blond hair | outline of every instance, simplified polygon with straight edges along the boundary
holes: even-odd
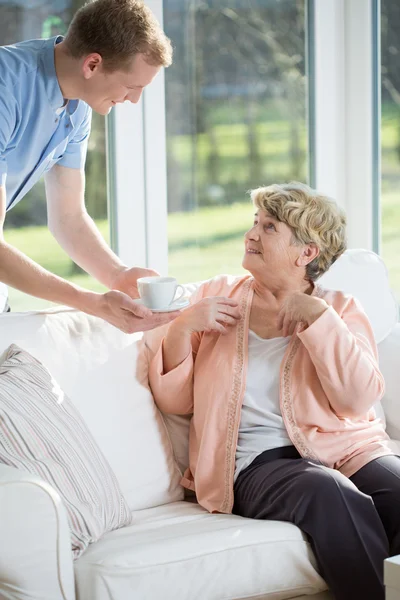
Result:
[[[97,53],[101,55],[105,70],[109,72],[117,70],[128,70],[135,54],[143,54],[147,63],[153,66],[161,66],[168,67],[172,61],[172,48],[170,40],[166,36],[152,12],[141,0],[94,0],[89,2],[77,11],[70,25],[65,38],[65,45],[71,56],[79,58],[92,53]]]
[[[315,244],[319,250],[319,255],[306,266],[306,276],[310,281],[314,281],[327,271],[330,267],[346,249],[346,217],[335,201],[321,194],[304,184],[296,182],[285,184],[275,184],[264,187],[260,187],[251,191],[251,198],[255,207],[268,212],[275,219],[286,224],[291,228],[293,236],[293,243],[298,245]]]

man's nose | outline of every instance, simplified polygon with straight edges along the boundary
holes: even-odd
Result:
[[[126,99],[135,104],[138,103],[141,97],[142,93],[143,90],[135,90],[128,94],[127,98]]]

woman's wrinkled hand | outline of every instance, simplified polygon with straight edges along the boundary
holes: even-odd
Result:
[[[225,335],[230,327],[237,325],[241,317],[237,302],[227,297],[209,297],[203,299],[182,312],[174,324],[175,327],[183,328],[186,333],[203,332],[210,332],[214,331]]]
[[[296,292],[285,299],[278,315],[277,323],[278,330],[282,331],[284,337],[292,335],[298,323],[302,322],[309,326],[326,311],[329,306],[324,300],[301,292]]]

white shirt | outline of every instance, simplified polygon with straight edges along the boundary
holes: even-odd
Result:
[[[236,465],[234,477],[235,482],[240,471],[247,467],[257,456],[266,450],[283,446],[292,445],[282,418],[279,401],[280,368],[290,337],[263,339],[249,329],[248,344],[248,363],[246,387],[243,401],[236,453]]]

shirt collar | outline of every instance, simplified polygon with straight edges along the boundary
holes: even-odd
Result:
[[[57,77],[55,68],[54,49],[56,44],[62,41],[63,37],[61,36],[57,36],[45,40],[42,55],[42,66],[45,77],[44,78],[44,83],[46,91],[51,108],[55,111],[63,105],[64,101]]]
[[[71,99],[73,100],[69,100],[66,109],[68,114],[70,115],[74,114],[78,106],[79,102],[79,100],[75,99]]]
[[[45,43],[42,55],[42,65],[45,76],[44,79],[44,84],[50,105],[54,112],[58,111],[64,103],[64,99],[61,91],[56,73],[54,53],[55,45],[59,43],[63,40],[63,36],[56,36],[45,40]],[[67,114],[71,115],[75,112],[80,101],[75,99],[69,101],[66,107]]]

